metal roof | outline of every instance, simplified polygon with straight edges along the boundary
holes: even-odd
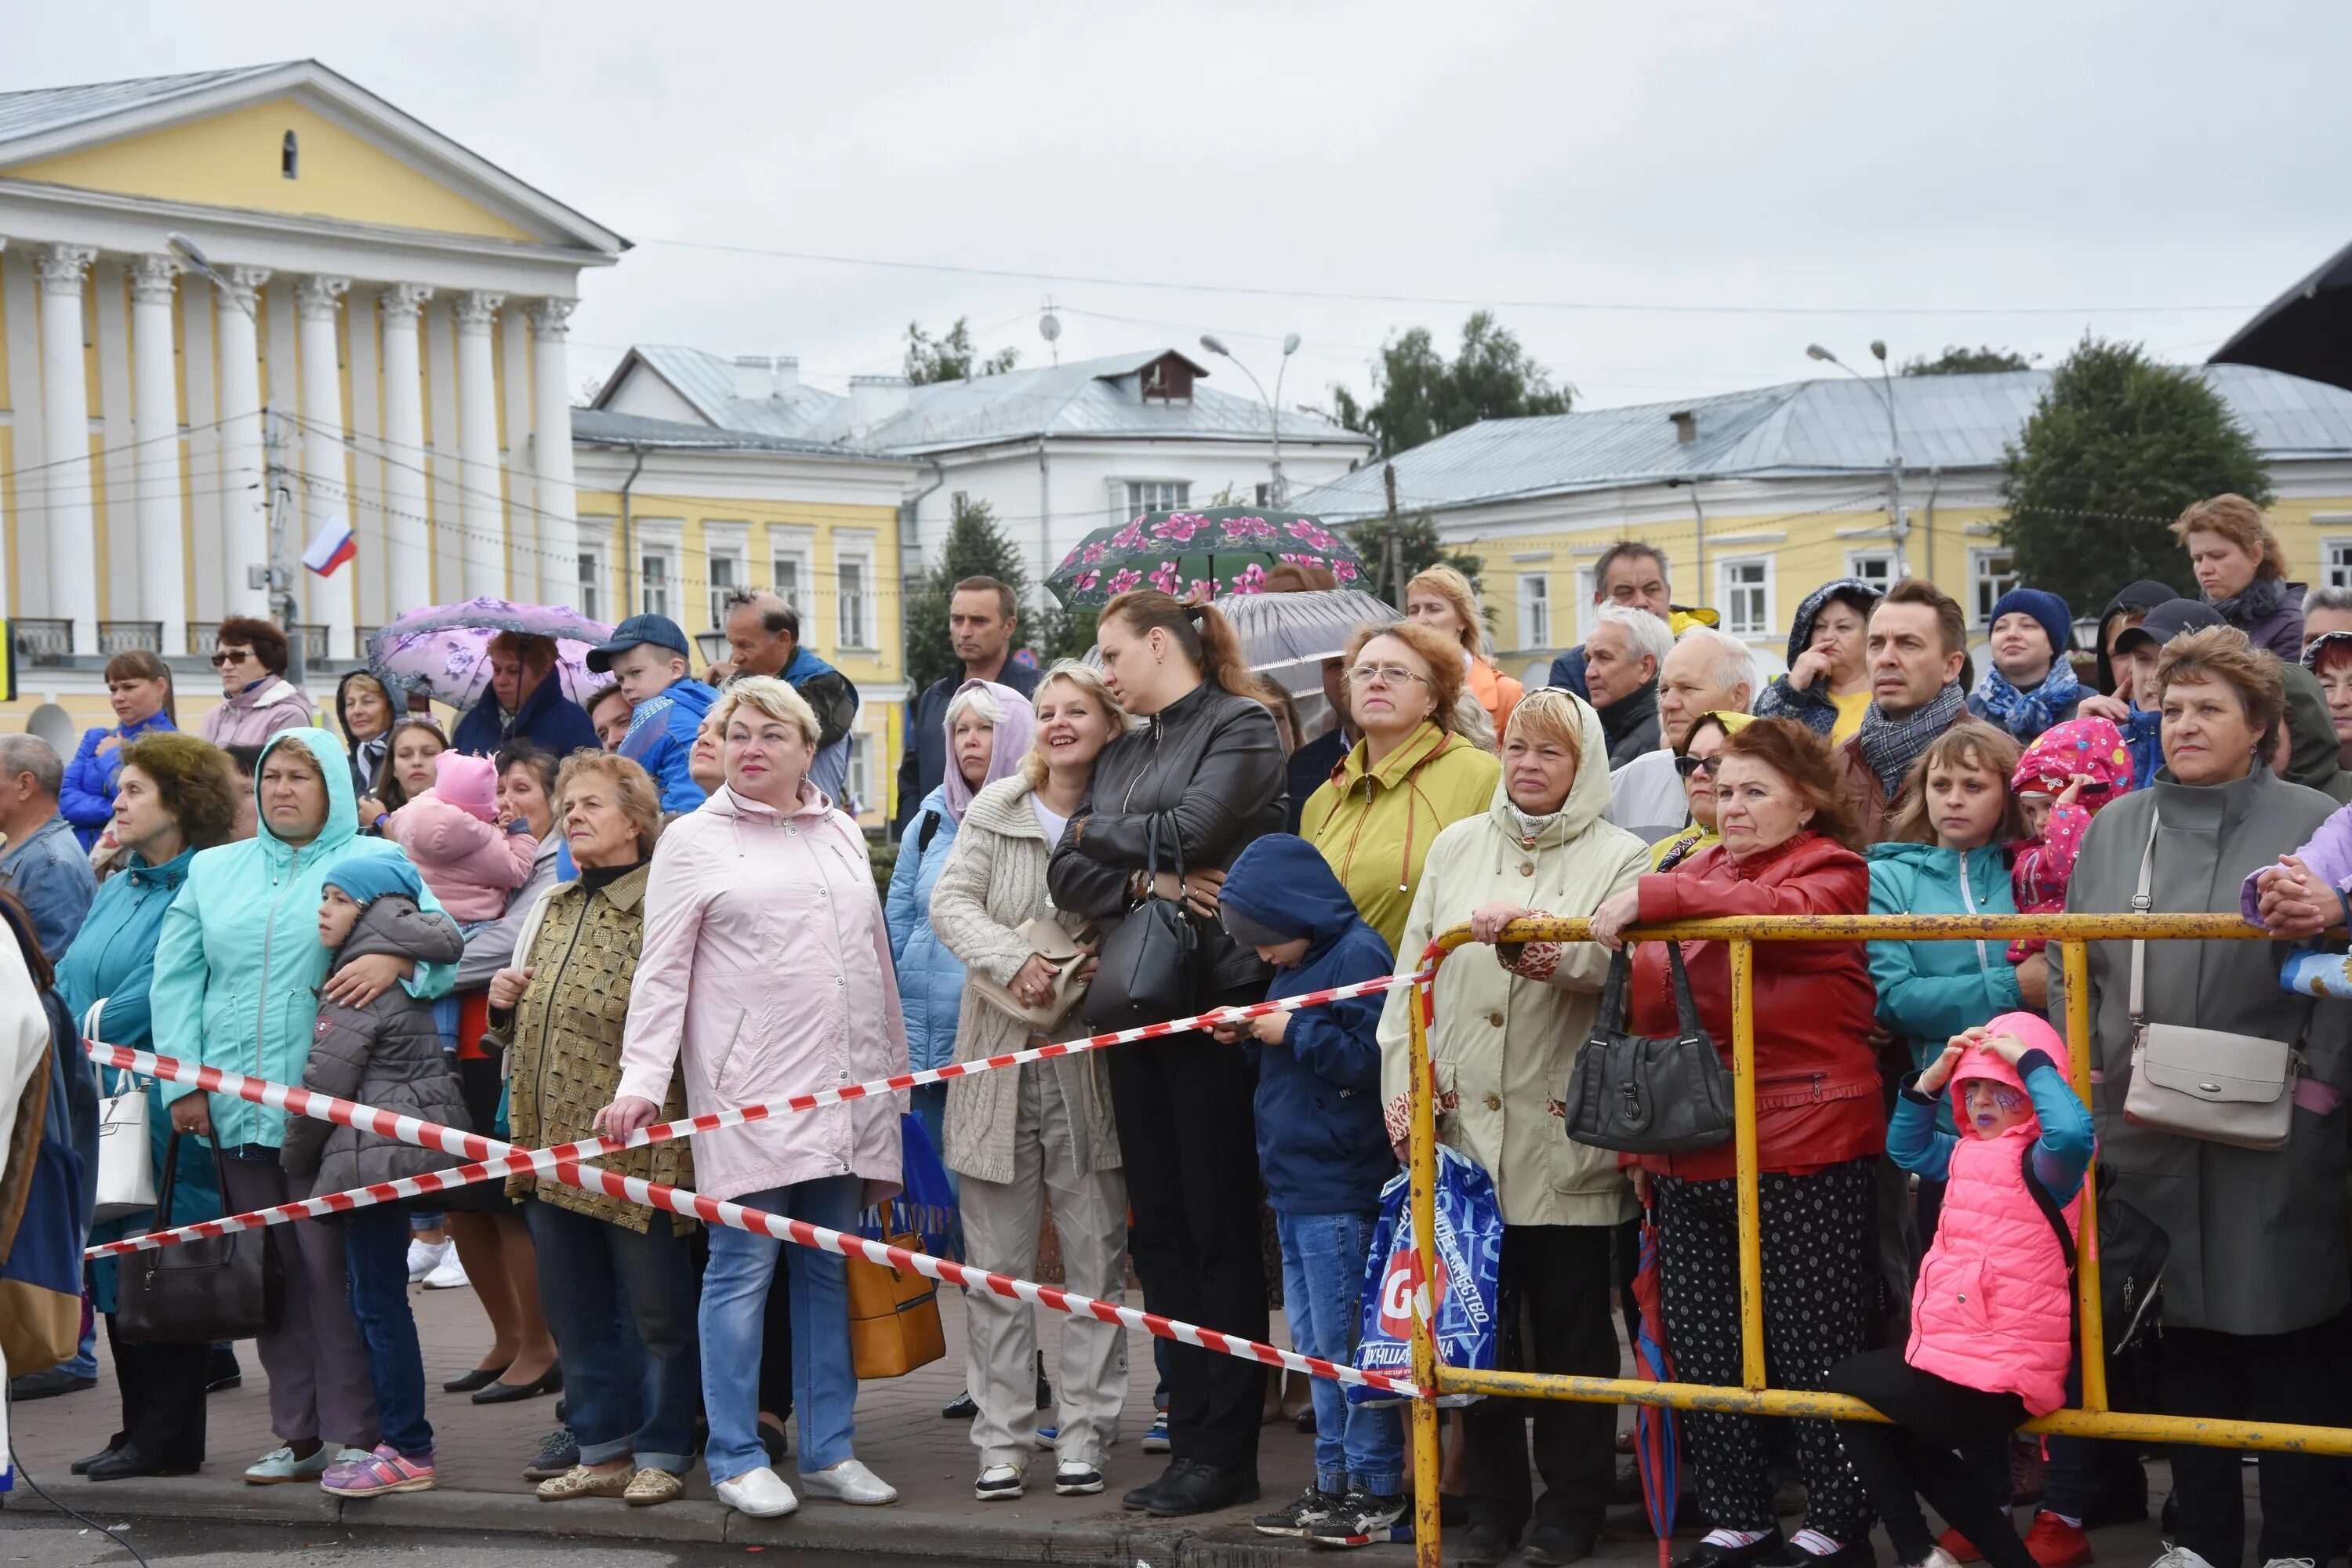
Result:
[[[1890,438],[1880,384],[1842,376],[1682,401],[1479,423],[1395,457],[1399,506],[1417,510],[1454,509],[1512,499],[1706,479],[1874,475],[1885,470]],[[2049,384],[2049,371],[1894,377],[1892,384],[1905,468],[1958,469],[1996,468]],[[2265,458],[2352,457],[2352,392],[2255,367],[2219,363],[2197,368],[2249,431]],[[1329,521],[1376,515],[1386,506],[1380,464],[1370,464],[1290,503]],[[1679,442],[1675,414],[1692,416],[1696,439]]]
[[[571,411],[572,439],[593,446],[779,454],[832,459],[845,459],[888,463],[912,460],[867,448],[614,413],[598,409],[573,407]]]
[[[823,441],[850,442],[911,455],[1034,437],[1141,437],[1248,440],[1265,438],[1271,429],[1264,404],[1195,383],[1191,403],[1145,402],[1123,381],[1175,350],[1160,349],[906,388],[907,407],[866,430],[856,431],[853,399],[803,384],[789,397],[739,398],[732,361],[695,348],[639,344],[629,352],[714,423],[736,429]],[[1284,440],[1370,445],[1370,439],[1318,416],[1285,409],[1280,423]],[[623,379],[618,372],[605,383],[607,392]]]
[[[276,72],[299,62],[272,62],[265,64],[219,70],[30,89],[0,93],[0,143],[34,132],[56,131]]]

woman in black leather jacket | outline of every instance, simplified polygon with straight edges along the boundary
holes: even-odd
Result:
[[[1271,715],[1244,692],[1251,679],[1235,635],[1218,611],[1145,589],[1113,598],[1097,623],[1104,673],[1129,711],[1150,721],[1108,744],[1049,865],[1048,886],[1055,906],[1100,919],[1108,933],[1144,893],[1150,828],[1158,820],[1164,889],[1172,889],[1171,831],[1186,870],[1184,895],[1196,942],[1190,1011],[1263,1000],[1271,972],[1214,918],[1223,872],[1255,838],[1284,829],[1286,815],[1284,753]],[[1252,1102],[1255,1070],[1244,1047],[1196,1033],[1113,1047],[1107,1064],[1134,1222],[1132,1254],[1148,1310],[1261,1341],[1268,1331],[1266,1285],[1259,1242],[1260,1184]],[[1256,1363],[1172,1344],[1168,1366],[1171,1466],[1160,1479],[1126,1495],[1126,1506],[1169,1517],[1209,1511],[1257,1497],[1256,1456],[1264,1378]]]

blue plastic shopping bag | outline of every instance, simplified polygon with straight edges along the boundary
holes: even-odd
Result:
[[[1457,1152],[1439,1146],[1434,1204],[1437,1276],[1425,1293],[1434,1304],[1433,1319],[1439,1359],[1458,1369],[1492,1370],[1496,1363],[1498,1273],[1504,1227],[1491,1179],[1484,1170]],[[1411,1212],[1409,1173],[1401,1173],[1386,1184],[1366,1267],[1356,1368],[1411,1378],[1412,1304],[1424,1293]],[[1396,1405],[1398,1396],[1368,1386],[1349,1384],[1345,1391],[1350,1404]],[[1446,1394],[1437,1403],[1457,1406],[1474,1402],[1478,1394]]]

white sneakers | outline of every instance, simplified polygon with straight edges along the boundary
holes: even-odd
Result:
[[[1007,1463],[989,1466],[981,1472],[975,1483],[974,1493],[976,1500],[983,1501],[1012,1500],[1020,1499],[1024,1494],[1025,1484],[1024,1473],[1021,1467]]]
[[[802,1489],[811,1497],[826,1499],[858,1506],[876,1506],[895,1502],[898,1495],[895,1488],[883,1481],[859,1460],[851,1458],[825,1469],[814,1472],[803,1470],[798,1473]]]
[[[470,1284],[454,1244],[444,1244],[445,1254],[422,1279],[422,1286],[426,1289],[467,1289]]]
[[[715,1482],[714,1492],[719,1501],[751,1517],[780,1517],[793,1514],[800,1505],[794,1492],[772,1468],[762,1466],[733,1480]]]
[[[1958,1560],[1938,1545],[1933,1547],[1922,1561],[1910,1568],[1960,1568]]]
[[[412,1285],[423,1282],[445,1258],[454,1255],[454,1245],[447,1240],[436,1244],[412,1239],[407,1253],[408,1280]]]
[[[2151,1568],[2212,1568],[2211,1564],[2194,1551],[2176,1545],[2168,1548],[2151,1564]]]

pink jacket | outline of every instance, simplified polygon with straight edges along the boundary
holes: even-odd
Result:
[[[280,731],[308,726],[310,721],[310,703],[301,690],[278,677],[268,677],[251,689],[232,696],[205,715],[199,731],[204,739],[222,747],[236,744],[261,746]]]
[[[721,785],[700,808],[674,821],[659,840],[647,884],[642,952],[632,985],[617,1095],[664,1102],[675,1068],[684,1071],[688,1108],[696,1115],[907,1072],[909,1058],[884,917],[862,834],[820,791],[804,783],[801,805],[789,817]],[[894,1192],[901,1179],[899,1121],[904,1095],[869,1097],[702,1134],[694,1141],[698,1191],[730,1200],[814,1179],[851,1174]]]
[[[1912,1366],[1970,1388],[2018,1394],[2031,1415],[2040,1415],[2065,1405],[2065,1382],[2072,1356],[2073,1294],[2063,1252],[2049,1221],[2025,1183],[2024,1166],[2042,1131],[2039,1119],[2032,1117],[1993,1139],[1962,1134],[1950,1146],[1946,1190],[1936,1240],[1923,1263],[1913,1300],[1912,1330],[1905,1358]],[[1965,1056],[1949,1084],[1956,1117],[1968,1125],[1959,1087],[1966,1079],[1990,1079],[2023,1091],[2023,1079],[1997,1055],[1979,1047]],[[2055,1033],[2032,1015],[2011,1014],[1991,1021],[1993,1027],[2013,1031],[2034,1046],[2063,1051]],[[2080,1191],[2062,1208],[2070,1230],[2079,1233]]]
[[[528,833],[510,833],[440,797],[437,789],[425,791],[387,816],[384,836],[401,846],[451,918],[462,924],[495,920],[503,915],[509,893],[528,881],[540,843]]]

